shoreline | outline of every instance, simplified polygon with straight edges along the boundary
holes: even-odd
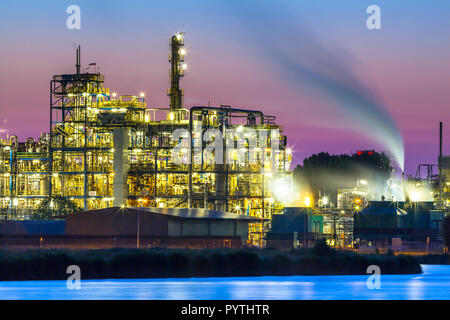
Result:
[[[65,280],[72,274],[66,273],[67,267],[71,265],[80,266],[81,279],[147,279],[180,278],[254,277],[269,276],[304,276],[369,275],[366,268],[371,265],[379,265],[382,274],[420,274],[422,270],[420,265],[421,261],[415,257],[378,254],[357,254],[353,252],[337,251],[329,248],[324,251],[311,248],[283,251],[272,249],[206,249],[202,250],[180,249],[117,249],[77,250],[47,249],[13,250],[0,250],[0,281]]]

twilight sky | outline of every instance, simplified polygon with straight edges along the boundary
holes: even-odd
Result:
[[[450,0],[400,0],[258,0],[115,1],[111,0],[80,1],[46,0],[35,1],[1,0],[0,6],[0,126],[4,138],[6,133],[17,134],[20,140],[48,131],[49,105],[49,81],[53,74],[74,72],[75,44],[81,44],[83,66],[95,61],[106,78],[105,86],[121,94],[134,94],[145,91],[151,105],[167,106],[169,36],[184,30],[189,68],[182,82],[185,92],[185,106],[223,103],[237,107],[259,108],[267,114],[275,115],[288,134],[288,142],[294,149],[295,162],[300,162],[307,156],[322,151],[333,153],[350,153],[360,149],[387,150],[386,143],[376,139],[372,125],[376,120],[373,113],[342,107],[350,100],[375,101],[376,115],[383,115],[404,141],[406,173],[414,174],[418,163],[437,163],[439,121],[444,121],[444,152],[449,155],[450,85]],[[375,3],[381,7],[381,30],[368,30],[366,26],[366,7]],[[67,30],[66,25],[66,8],[73,3],[81,7],[81,30]],[[353,95],[333,96],[332,90],[343,83],[351,86]],[[286,63],[287,51],[292,63]],[[392,127],[385,125],[386,133]]]

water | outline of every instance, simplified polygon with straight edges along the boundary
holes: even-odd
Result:
[[[0,282],[0,299],[118,299],[122,300],[135,299],[160,299],[175,300],[184,299],[189,300],[204,299],[245,300],[260,299],[264,300],[293,299],[327,299],[338,300],[361,299],[365,300],[372,299],[450,299],[450,265],[422,265],[423,274],[417,275],[381,275],[381,289],[368,290],[366,283],[368,276],[302,276],[258,277],[211,278],[155,279],[82,280],[80,290],[68,289],[65,281],[22,281]]]

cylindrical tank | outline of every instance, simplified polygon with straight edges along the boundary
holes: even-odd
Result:
[[[40,181],[40,195],[45,196],[47,196],[49,193],[49,181],[47,177],[42,177]]]

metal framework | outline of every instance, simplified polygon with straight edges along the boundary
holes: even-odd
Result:
[[[26,143],[18,143],[15,137],[0,141],[0,194],[2,211],[10,218],[26,217],[29,212],[37,207],[43,198],[56,195],[69,198],[86,210],[115,206],[184,207],[213,209],[260,217],[262,222],[283,210],[283,204],[274,196],[273,181],[283,179],[289,184],[291,155],[286,143],[286,136],[282,135],[283,128],[275,123],[275,117],[264,115],[261,111],[238,109],[223,105],[216,107],[196,106],[184,110],[182,103],[182,90],[179,83],[186,68],[184,64],[183,34],[178,34],[171,38],[171,87],[168,92],[170,99],[170,108],[147,107],[144,94],[127,96],[119,96],[104,87],[104,76],[94,69],[81,70],[81,53],[78,47],[76,55],[76,73],[55,75],[50,82],[50,134],[43,134],[38,142],[30,138]],[[239,147],[227,152],[228,163],[217,163],[203,151],[198,159],[193,150],[185,156],[191,161],[176,165],[172,160],[172,152],[177,143],[171,138],[175,129],[186,129],[191,135],[191,139],[209,129],[218,129],[224,136],[224,146],[230,132],[239,131],[245,138],[240,146],[237,135],[230,140]],[[246,136],[248,132],[269,132],[274,129],[280,132],[278,137],[267,136],[268,146],[259,151],[262,160],[255,164],[250,161],[250,139]],[[252,243],[261,243],[265,227],[260,224],[253,224],[250,231]],[[200,147],[204,149],[208,143],[203,141]],[[265,160],[271,157],[275,159],[275,163]],[[244,162],[238,160],[239,156],[243,156]],[[274,142],[277,148],[272,150]]]
[[[435,174],[434,173],[434,168],[437,167],[438,167],[438,165],[432,164],[419,164],[416,171],[415,178],[415,179],[420,180],[424,179],[427,180],[434,180],[439,177]],[[427,171],[426,177],[422,177],[422,169],[425,168],[426,168],[426,173]]]

